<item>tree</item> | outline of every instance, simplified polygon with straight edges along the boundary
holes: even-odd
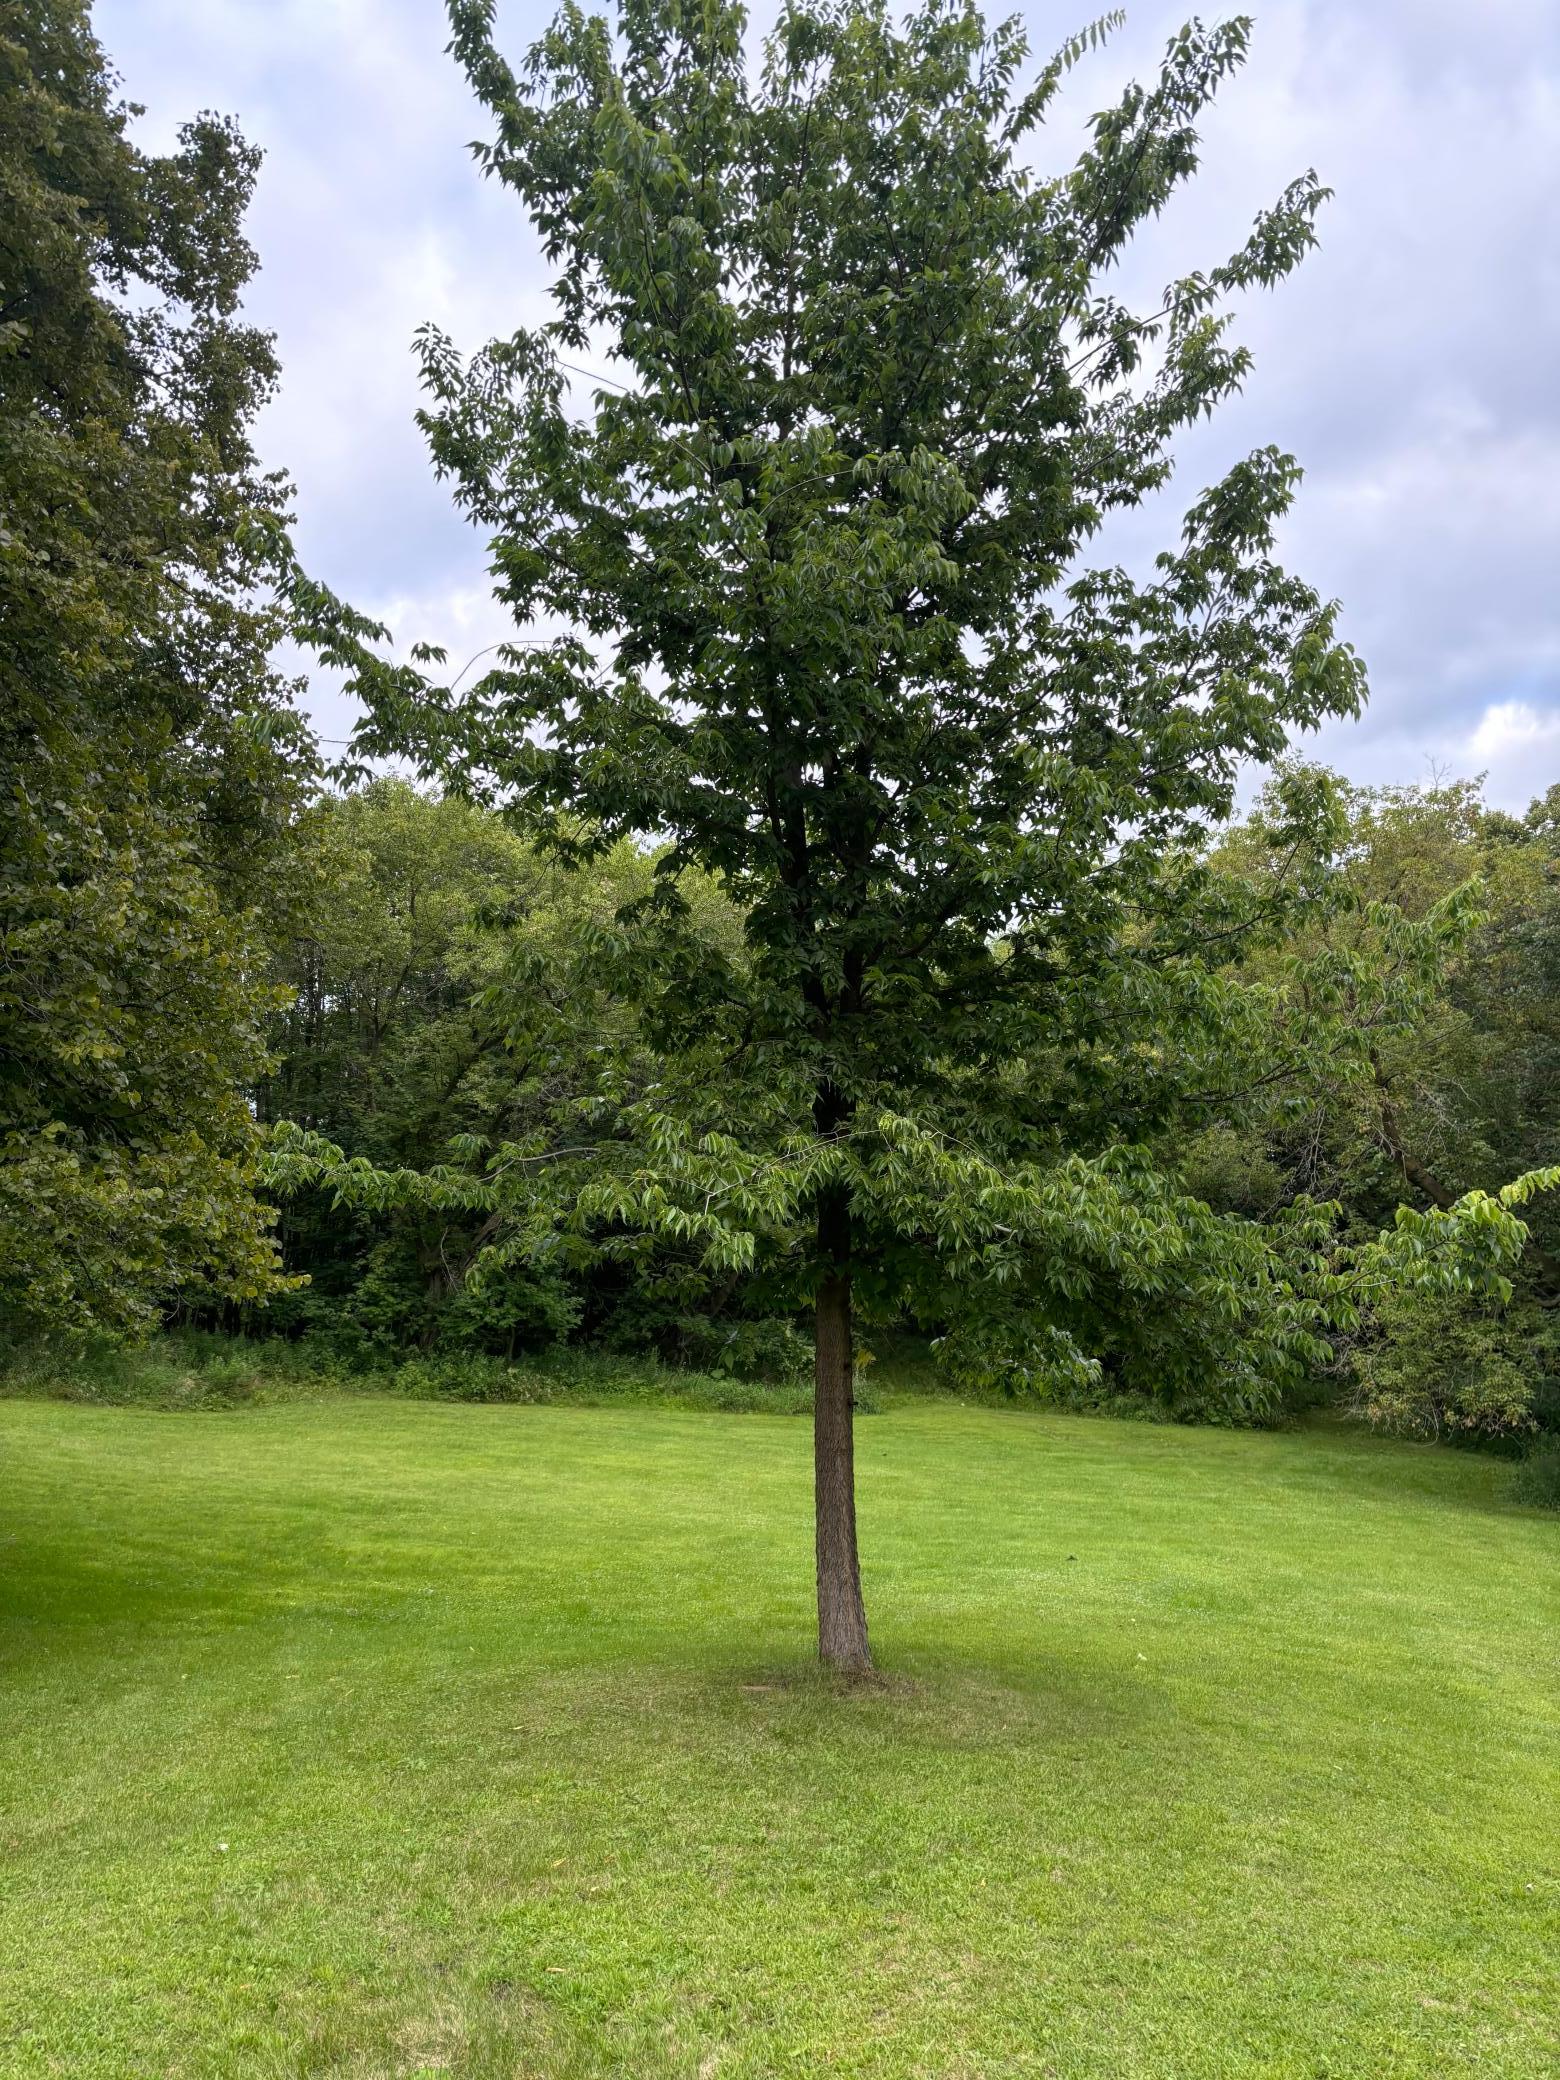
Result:
[[[534,908],[547,872],[510,829],[458,802],[429,799],[403,781],[381,779],[357,792],[323,797],[302,820],[298,835],[312,897],[301,916],[278,919],[279,976],[290,998],[273,1025],[274,1068],[259,1091],[264,1116],[324,1133],[380,1163],[427,1162],[450,1136],[453,1100],[463,1128],[479,1117],[483,1100],[469,1098],[469,1081],[499,1048],[498,1033],[477,1015],[476,996],[501,957],[495,919],[513,920]]]
[[[1247,955],[1245,975],[1269,991],[1270,1033],[1247,1056],[1260,1070],[1209,1131],[1182,1146],[1182,1171],[1196,1192],[1227,1208],[1263,1215],[1300,1193],[1337,1200],[1346,1232],[1369,1235],[1405,1196],[1418,1208],[1446,1210],[1560,1148],[1555,1071],[1557,896],[1553,801],[1539,800],[1522,820],[1486,809],[1478,782],[1365,789],[1316,773],[1339,807],[1331,846],[1308,869],[1325,896],[1279,942]],[[1341,1358],[1361,1413],[1396,1430],[1491,1437],[1553,1424],[1560,1409],[1559,1331],[1552,1315],[1560,1283],[1553,1210],[1537,1209],[1513,1298],[1418,1290],[1389,1295]],[[1243,877],[1255,893],[1275,870],[1262,805],[1215,848],[1220,869]],[[1293,1028],[1314,1021],[1319,999],[1340,1043],[1322,1048]]]
[[[583,872],[541,857],[495,815],[382,778],[356,792],[322,797],[295,832],[309,899],[277,918],[278,972],[290,998],[271,1026],[272,1067],[255,1095],[260,1115],[340,1151],[323,1189],[290,1196],[279,1224],[286,1267],[309,1284],[251,1319],[253,1327],[325,1336],[344,1357],[473,1346],[510,1357],[566,1337],[755,1378],[793,1380],[802,1346],[791,1319],[764,1311],[763,1281],[712,1272],[672,1237],[619,1226],[557,1239],[545,1262],[493,1248],[511,1220],[483,1189],[481,1157],[498,1146],[545,1158],[556,1177],[588,1175],[591,1159],[632,1138],[627,1116],[665,1069],[642,1039],[632,1004],[602,986],[582,948],[652,886],[653,857],[627,840]],[[683,883],[711,930],[738,947],[741,923],[710,883]]]
[[[601,1220],[636,1221],[694,1240],[714,1263],[752,1264],[803,1224],[797,1275],[815,1310],[815,1481],[819,1651],[841,1669],[870,1665],[857,1547],[852,1432],[853,1318],[861,1306],[938,1318],[963,1305],[1055,1368],[1088,1369],[1088,1307],[1105,1288],[1137,1306],[1194,1284],[1223,1354],[1258,1341],[1271,1365],[1316,1354],[1318,1313],[1267,1240],[1187,1198],[1143,1150],[1220,1071],[1243,1014],[1219,967],[1275,910],[1243,899],[1198,856],[1244,761],[1272,759],[1291,730],[1358,709],[1364,679],[1325,602],[1273,560],[1273,536],[1300,476],[1290,457],[1261,448],[1200,495],[1149,576],[1085,560],[1105,519],[1166,485],[1176,433],[1234,391],[1248,369],[1223,307],[1235,293],[1278,282],[1307,250],[1324,190],[1307,174],[1262,214],[1239,252],[1137,313],[1103,286],[1126,245],[1196,167],[1198,116],[1247,51],[1247,21],[1181,31],[1153,82],[1123,92],[1070,172],[1042,178],[1027,159],[1062,77],[1112,26],[1096,23],[1023,85],[1024,36],[953,0],[918,7],[901,25],[882,0],[791,0],[753,67],[734,0],[621,0],[615,26],[568,6],[516,73],[495,46],[491,0],[451,0],[453,48],[496,126],[479,162],[521,197],[555,272],[556,317],[464,360],[442,334],[424,334],[425,424],[437,467],[490,540],[496,587],[530,637],[464,692],[377,660],[370,627],[318,592],[308,599],[321,649],[353,667],[370,711],[365,750],[401,750],[514,811],[565,860],[582,861],[634,831],[662,837],[655,887],[604,947],[667,1068],[639,1111],[635,1147],[554,1185],[498,1156],[491,1187],[524,1241]],[[746,920],[738,955],[696,929],[678,887],[694,868],[717,876]],[[1291,1264],[1315,1265],[1319,1216],[1296,1211]]]
[[[245,1094],[263,1059],[263,1024],[274,1004],[249,911],[273,868],[311,764],[307,738],[267,657],[281,626],[280,582],[288,572],[282,484],[257,470],[246,426],[275,378],[270,343],[240,319],[237,298],[255,262],[240,229],[258,158],[227,122],[200,117],[169,156],[144,155],[129,141],[114,79],[75,0],[6,0],[0,8],[0,640],[0,1299],[9,1328],[36,1332],[145,1329],[178,1296],[258,1295],[276,1284],[275,1253],[255,1190],[259,1134]]]

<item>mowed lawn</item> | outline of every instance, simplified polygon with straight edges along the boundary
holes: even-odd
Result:
[[[647,1409],[489,1408],[346,1400],[195,1416],[0,1402],[0,2073],[90,2076],[812,2076],[1202,2080],[1204,2076],[1550,2076],[1560,2069],[1556,1522],[1506,1505],[1498,1464],[1336,1432],[1223,1434],[920,1404],[860,1424],[864,1562],[881,1682],[837,1689],[810,1664],[810,1432],[802,1420]]]

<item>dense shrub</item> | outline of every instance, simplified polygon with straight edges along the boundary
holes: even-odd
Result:
[[[312,1398],[323,1392],[344,1390],[350,1383],[323,1351],[283,1343],[259,1344],[213,1333],[183,1332],[136,1346],[102,1340],[85,1346],[35,1345],[0,1351],[0,1391],[13,1396],[68,1400],[93,1405],[138,1407],[175,1411],[225,1410],[261,1403]]]
[[[1464,1296],[1407,1291],[1380,1306],[1373,1333],[1353,1351],[1354,1409],[1382,1429],[1406,1436],[1488,1442],[1518,1439],[1557,1426],[1557,1385],[1560,1381],[1560,1324],[1531,1301],[1497,1309]]]
[[[721,1373],[666,1366],[651,1358],[563,1349],[517,1363],[479,1352],[455,1350],[351,1364],[325,1340],[248,1339],[188,1330],[158,1338],[139,1348],[103,1342],[81,1351],[37,1346],[0,1352],[0,1394],[172,1412],[216,1411],[353,1394],[472,1404],[663,1406],[728,1413],[806,1414],[811,1410],[811,1386],[795,1381],[768,1384]],[[872,1414],[879,1403],[861,1390],[857,1410]]]

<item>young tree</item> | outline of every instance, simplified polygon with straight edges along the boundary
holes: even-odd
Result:
[[[254,263],[241,224],[258,157],[226,122],[200,117],[169,156],[143,155],[126,136],[128,111],[77,0],[0,0],[0,845],[0,1320],[27,1331],[144,1329],[180,1293],[257,1295],[276,1278],[266,1212],[254,1195],[259,1135],[246,1098],[272,999],[246,917],[311,763],[306,738],[269,663],[286,557],[282,486],[258,472],[246,425],[275,377],[269,342],[241,321],[237,299]]]
[[[1260,216],[1239,252],[1137,312],[1104,286],[1128,243],[1197,166],[1197,119],[1247,50],[1246,20],[1176,35],[1153,82],[1125,90],[1070,171],[1042,176],[1029,157],[1061,79],[1113,23],[1096,23],[1023,84],[1024,35],[959,0],[931,0],[901,22],[884,0],[789,0],[755,64],[735,0],[621,0],[615,26],[569,5],[517,73],[495,47],[492,0],[450,0],[455,52],[496,125],[479,161],[521,197],[555,270],[556,317],[463,359],[439,332],[425,334],[426,425],[437,466],[492,542],[493,573],[518,623],[557,628],[457,695],[369,661],[352,617],[315,598],[324,646],[357,662],[372,714],[365,749],[418,747],[427,763],[511,802],[571,858],[645,831],[666,839],[638,989],[670,1069],[636,1167],[577,1194],[568,1215],[671,1222],[739,1261],[795,1211],[805,1216],[816,1331],[815,1471],[819,1649],[834,1665],[870,1665],[857,1550],[852,1436],[853,1304],[942,1306],[957,1287],[1009,1304],[1022,1265],[1042,1298],[1097,1278],[1229,1280],[1217,1233],[1121,1156],[1227,1042],[1204,942],[1239,933],[1193,856],[1246,760],[1272,758],[1292,729],[1357,710],[1364,681],[1323,600],[1274,561],[1273,537],[1300,475],[1290,457],[1260,448],[1199,496],[1150,576],[1084,560],[1105,519],[1166,485],[1176,433],[1236,390],[1249,365],[1222,307],[1234,293],[1279,281],[1308,249],[1323,191],[1308,173]],[[747,919],[740,959],[679,935],[677,877],[694,865],[718,875]],[[1008,1319],[1084,1363],[1042,1307]],[[1177,1031],[1175,1076],[1152,1040]]]

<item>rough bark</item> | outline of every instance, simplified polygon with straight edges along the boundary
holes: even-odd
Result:
[[[872,1668],[860,1576],[855,1517],[853,1438],[853,1373],[849,1210],[843,1194],[831,1193],[819,1204],[817,1230],[821,1271],[817,1294],[814,1435],[817,1603],[819,1654],[824,1663],[850,1672]]]

